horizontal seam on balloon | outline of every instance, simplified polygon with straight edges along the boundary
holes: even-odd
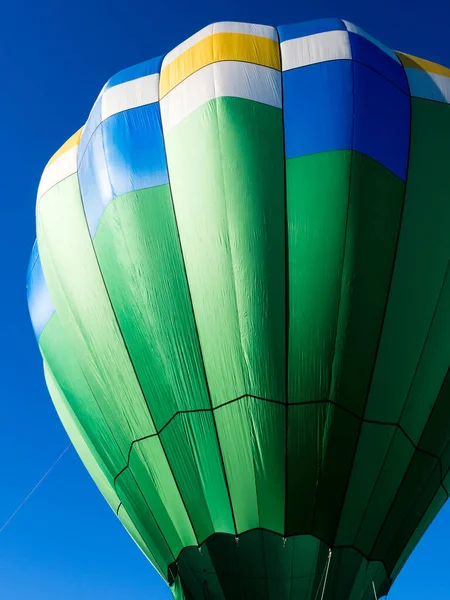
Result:
[[[28,269],[31,273],[35,267],[36,264],[40,257],[38,250],[34,261],[32,266]],[[31,253],[33,252],[35,247],[37,244],[37,239],[36,239],[32,247]]]
[[[55,317],[56,313],[56,309],[53,304],[53,301],[52,303],[53,309],[48,319],[43,326],[38,336],[35,337],[37,337],[38,345],[39,347],[39,341],[42,334],[47,327],[51,320]],[[50,298],[51,300],[51,295]]]
[[[113,117],[124,112],[133,111],[146,106],[150,106],[154,104],[159,104],[159,100],[147,103],[122,110],[112,114],[103,120],[101,120],[92,132],[87,141],[80,159],[79,158],[77,170],[78,170],[82,163],[89,145],[90,145],[92,138],[97,131],[102,125],[102,124],[106,122]]]
[[[389,78],[385,75],[375,68],[360,60],[352,58],[351,59],[347,58],[343,59],[338,58],[334,59],[330,59],[304,65],[300,65],[291,69],[288,69],[282,72],[283,74],[291,71],[295,71],[319,65],[332,63],[336,62],[347,62],[359,64],[363,66],[377,74],[405,95],[408,96],[408,92],[407,92],[400,87]]]
[[[307,153],[294,156],[285,156],[286,161],[295,159],[299,159],[305,157],[309,157],[321,154],[324,154],[332,152],[350,152],[355,153],[361,156],[368,158],[376,163],[383,168],[401,182],[406,185],[407,177],[403,178],[398,175],[388,167],[377,159],[370,155],[364,152],[350,148],[334,148],[336,149],[319,150],[321,151]]]
[[[447,102],[429,98],[425,98],[420,96],[416,96],[412,94],[411,97],[412,99],[435,104],[445,106],[450,106],[450,101]]]
[[[48,192],[58,185],[77,174],[78,173],[78,169],[72,173],[68,175],[67,175],[47,189],[37,200],[36,205],[36,211],[38,207],[40,202],[41,202],[42,198],[44,198]]]
[[[393,582],[388,574],[388,569],[382,560],[368,558],[364,553],[354,546],[350,545],[331,545],[323,538],[313,533],[307,532],[295,533],[284,536],[284,535],[269,529],[260,527],[256,527],[245,531],[237,535],[238,538],[254,531],[263,531],[277,536],[286,540],[290,538],[304,536],[313,537],[331,549],[341,549],[343,550],[348,549],[353,550],[359,554],[364,559],[368,562],[375,562],[380,564],[384,567],[386,574],[386,578]],[[208,540],[216,535],[227,536],[231,536],[235,537],[234,535],[227,532],[214,532],[208,536],[201,542],[200,546],[204,545]],[[178,555],[175,561],[170,566],[173,564],[177,564],[183,552],[190,548],[199,548],[196,546],[185,546]]]
[[[189,74],[186,78],[179,82],[172,88],[162,96],[159,97],[159,104],[166,98],[177,88],[185,82],[191,77],[195,74],[209,67],[212,65],[229,62],[233,63],[250,64],[254,65],[263,69],[268,69],[276,72],[277,73],[282,74],[281,70],[271,66],[263,65],[249,61],[240,60],[232,59],[221,59],[204,65],[195,71]]]
[[[277,43],[277,40],[266,34],[244,31],[215,31],[214,28],[218,25],[225,23],[223,22],[216,23],[212,23],[194,34],[185,40],[173,49],[166,53],[163,60],[161,70],[167,68],[182,57],[184,55],[209,38],[218,35],[231,35],[244,36],[254,38],[259,38]],[[180,47],[189,42],[198,34],[202,33],[204,29],[210,28],[208,27],[213,27],[210,33],[207,33],[181,50]],[[169,58],[167,64],[164,63],[168,56],[175,52],[180,52],[176,56]],[[277,28],[270,25],[255,25],[258,27],[270,28],[276,30]],[[213,46],[215,40],[211,40]],[[243,23],[246,25],[249,23]]]
[[[138,192],[149,190],[153,190],[167,186],[169,186],[169,182],[165,182],[154,186],[148,186],[127,191],[112,197],[112,199],[105,205],[103,205],[103,209],[97,222],[95,225],[95,230],[93,234],[91,234],[91,239],[94,240],[100,225],[103,219],[105,214],[108,210],[110,206],[116,203],[120,199],[130,194],[134,194]]]
[[[185,115],[176,123],[169,128],[166,128],[165,135],[171,135],[172,131],[180,125],[187,119],[193,115],[196,111],[204,107],[211,102],[214,102],[223,99],[236,99],[257,104],[275,109],[276,110],[282,111],[282,105],[278,106],[273,104],[252,98],[247,98],[240,96],[225,94],[224,95],[216,96],[205,101],[197,106],[191,111]]]
[[[424,449],[417,446],[399,423],[395,423],[379,421],[364,418],[359,416],[349,409],[332,400],[316,400],[300,402],[284,402],[265,398],[248,394],[244,395],[211,408],[207,408],[189,409],[178,411],[169,419],[164,426],[154,433],[138,438],[131,443],[128,453],[128,460],[126,465],[114,478],[114,486],[119,476],[129,467],[131,452],[135,444],[160,435],[165,428],[180,414],[202,413],[203,412],[210,413],[243,399],[248,398],[276,404],[283,407],[328,404],[332,405],[343,410],[351,416],[362,423],[398,428],[416,451],[427,455],[441,463],[441,458]]]

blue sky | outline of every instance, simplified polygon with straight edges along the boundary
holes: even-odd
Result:
[[[0,526],[69,442],[47,395],[42,372],[42,364],[29,321],[25,288],[26,266],[35,234],[34,207],[37,187],[44,164],[61,143],[85,122],[88,112],[105,81],[118,70],[167,51],[206,24],[219,20],[237,20],[276,25],[328,16],[342,17],[355,23],[394,48],[450,65],[448,26],[450,7],[448,0],[429,0],[425,3],[401,0],[318,0],[300,3],[287,0],[167,0],[163,2],[131,0],[79,0],[71,3],[60,0],[4,0],[0,28],[0,62],[2,73],[2,90],[0,94],[2,210],[0,246],[2,281],[0,304],[3,313],[0,352],[0,510]],[[0,599],[5,600],[116,600],[169,599],[170,593],[115,518],[71,449],[25,507],[0,535]],[[450,503],[435,521],[396,582],[390,600],[449,600],[447,537],[450,532]]]

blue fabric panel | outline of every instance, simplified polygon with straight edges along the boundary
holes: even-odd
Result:
[[[82,199],[89,228],[92,237],[93,237],[104,209],[113,198],[113,194],[108,172],[103,146],[102,131],[102,126],[97,128],[92,136],[79,166],[78,175]]]
[[[35,334],[38,340],[45,326],[55,311],[47,286],[44,276],[38,250],[38,245],[36,241],[32,250],[27,273],[27,298],[30,316]]]
[[[352,61],[340,60],[316,64],[283,72],[283,85],[286,158],[295,157],[325,151],[352,148],[353,104],[353,96]]]
[[[78,152],[78,167],[82,160],[88,143],[92,136],[94,132],[101,123],[101,96],[92,109],[81,136]]]
[[[347,31],[346,27],[342,20],[333,18],[322,19],[288,25],[281,26],[277,28],[278,30],[280,42],[316,34],[328,31],[333,31],[340,30]]]
[[[103,145],[113,193],[114,197],[131,191],[160,185],[168,183],[168,175],[162,131],[159,103],[153,103],[119,113],[105,120],[102,125],[103,133]]]
[[[154,74],[160,73],[161,65],[164,57],[160,56],[146,61],[122,70],[112,77],[110,79],[105,86],[104,91],[109,88],[135,79]]]
[[[402,65],[394,60],[380,48],[365,38],[355,33],[349,32],[349,36],[353,60],[360,62],[370,67],[378,72],[400,88],[407,94],[409,93],[408,86],[405,73]]]
[[[354,69],[354,125],[353,148],[375,159],[390,170],[401,179],[405,180],[408,160],[410,125],[410,98],[384,78],[372,70],[358,63],[353,63]]]

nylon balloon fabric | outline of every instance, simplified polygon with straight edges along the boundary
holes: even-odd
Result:
[[[36,208],[37,236],[28,271],[28,299],[31,318],[44,362],[45,379],[57,412],[83,462],[113,510],[179,600],[211,599],[306,600],[364,600],[385,594],[426,529],[448,497],[450,481],[450,313],[449,244],[450,70],[431,62],[392,51],[354,25],[336,18],[276,28],[228,22],[207,26],[166,55],[119,72],[104,86],[85,124],[53,157],[42,174]]]

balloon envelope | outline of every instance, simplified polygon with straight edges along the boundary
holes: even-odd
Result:
[[[239,23],[219,23],[205,28],[166,55],[117,73],[103,88],[84,127],[64,144],[44,169],[37,198],[37,237],[28,272],[28,296],[31,317],[44,361],[45,377],[54,405],[80,457],[124,526],[179,598],[316,599],[359,599],[385,594],[413,548],[448,496],[450,457],[450,310],[449,251],[450,69],[389,49],[352,24],[331,19],[277,28]]]

